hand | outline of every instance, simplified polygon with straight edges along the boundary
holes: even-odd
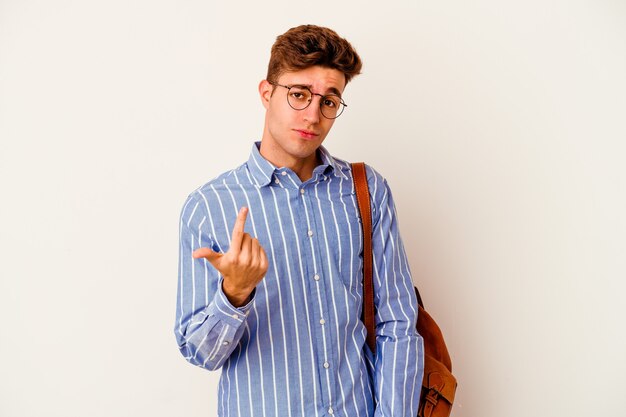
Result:
[[[244,305],[247,301],[251,293],[267,272],[268,266],[268,257],[257,239],[244,232],[244,228],[248,211],[247,207],[242,207],[239,212],[232,233],[231,245],[227,253],[218,253],[206,247],[196,249],[193,253],[193,259],[205,258],[220,272],[224,279],[222,288],[229,301],[236,307]]]

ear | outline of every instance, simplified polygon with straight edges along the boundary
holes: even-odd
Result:
[[[272,94],[273,88],[272,84],[271,84],[266,80],[262,80],[259,84],[258,90],[260,95],[261,101],[266,110],[269,108],[269,102]]]

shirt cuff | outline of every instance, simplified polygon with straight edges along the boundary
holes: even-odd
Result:
[[[223,278],[220,277],[216,294],[213,302],[214,312],[216,316],[221,316],[221,319],[234,326],[238,326],[244,322],[251,308],[255,298],[256,288],[251,292],[248,303],[240,307],[236,307],[232,305],[224,293],[222,288]]]

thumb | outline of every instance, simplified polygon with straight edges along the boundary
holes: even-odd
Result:
[[[213,264],[215,261],[223,256],[223,254],[214,251],[207,247],[202,247],[204,248],[195,249],[197,250],[193,251],[192,255],[194,259],[203,258],[207,259],[207,260]]]

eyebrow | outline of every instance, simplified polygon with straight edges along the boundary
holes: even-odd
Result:
[[[334,94],[340,97],[341,99],[341,92],[336,88],[334,87],[332,87],[328,89],[329,93],[323,94],[321,95],[326,95],[330,93]],[[310,90],[312,90],[312,85],[303,84],[297,83],[293,83],[295,84],[291,84],[291,86],[295,86],[306,87]]]

